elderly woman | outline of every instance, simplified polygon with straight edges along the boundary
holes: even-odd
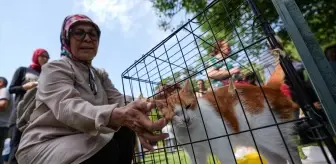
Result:
[[[73,15],[65,18],[63,24],[61,33],[62,55],[61,59],[53,61],[43,66],[42,72],[40,76],[36,98],[36,109],[33,111],[40,113],[39,117],[30,123],[23,133],[19,148],[16,155],[19,163],[30,164],[59,164],[82,163],[86,164],[97,163],[131,164],[132,156],[135,144],[135,134],[137,134],[143,146],[148,149],[153,149],[149,142],[166,139],[168,134],[153,134],[152,131],[161,129],[166,125],[166,121],[162,119],[156,122],[151,122],[145,114],[156,105],[156,103],[139,100],[132,102],[125,107],[124,96],[114,88],[106,72],[92,68],[91,63],[97,53],[100,35],[100,29],[91,19],[84,15]]]

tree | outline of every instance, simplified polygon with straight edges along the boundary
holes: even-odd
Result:
[[[312,31],[315,35],[322,46],[336,41],[336,0],[295,0],[307,21]],[[183,10],[188,14],[195,14],[200,12],[212,1],[208,0],[151,0],[153,6],[157,11],[157,13],[160,18],[159,26],[165,30],[172,29],[171,25],[171,21],[174,17],[178,13]],[[279,17],[270,0],[255,0],[256,3],[262,14],[266,19],[273,27],[277,28],[278,34],[283,39],[285,44],[289,44],[290,40],[281,22]],[[209,12],[217,13],[219,14],[213,15],[215,18],[213,22],[218,22],[227,14],[222,14],[225,10],[221,7],[216,5]],[[238,4],[247,3],[242,0],[235,0],[231,1],[236,5],[226,5],[227,10],[231,11],[235,9]],[[238,12],[243,12],[247,11],[246,8],[240,8]],[[237,14],[233,14],[232,17],[233,20],[238,20],[236,18]],[[201,21],[202,17],[197,17],[198,21]],[[226,31],[228,32],[231,30],[227,28]],[[222,0],[226,3],[228,0]],[[214,24],[211,21],[210,24]]]
[[[196,20],[200,26],[199,30],[205,33],[196,38],[196,44],[204,50],[201,54],[203,61],[207,61],[210,57],[209,53],[213,52],[215,41],[214,36],[218,39],[225,39],[230,38],[231,44],[236,43],[242,38],[244,43],[249,44],[255,42],[263,36],[261,28],[257,28],[258,22],[254,20],[256,18],[245,0],[223,0],[215,5],[214,5],[204,13],[197,16]],[[312,31],[323,48],[328,45],[336,43],[336,20],[334,19],[336,15],[336,0],[295,0],[307,21]],[[211,0],[151,0],[153,6],[157,11],[157,13],[160,18],[159,25],[163,30],[170,30],[175,29],[171,22],[175,15],[184,10],[186,14],[192,14],[194,15],[201,12],[208,5],[213,1]],[[262,15],[282,39],[285,50],[295,59],[300,59],[300,58],[283,25],[279,17],[270,0],[254,0],[260,10]],[[248,55],[252,57],[259,58],[260,53],[265,50],[260,44],[256,44],[255,47],[249,49]],[[250,64],[240,56],[231,56],[231,60],[226,60],[230,62],[237,62],[244,68],[251,68]],[[253,66],[257,70],[263,70],[262,64],[257,60],[251,61]],[[199,58],[198,63],[195,67],[195,70],[202,69],[203,63]],[[263,72],[257,72],[260,79],[264,81]],[[236,44],[235,48],[239,49],[243,48],[241,44]],[[235,33],[242,34],[241,38],[234,37]]]

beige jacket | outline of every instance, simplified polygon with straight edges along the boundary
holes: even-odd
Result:
[[[19,164],[61,164],[80,163],[92,156],[108,143],[112,138],[116,131],[107,127],[112,110],[117,107],[125,104],[123,95],[117,90],[113,86],[106,72],[102,71],[101,76],[98,76],[98,71],[94,72],[94,77],[98,92],[95,96],[89,87],[89,76],[88,67],[81,63],[72,60],[66,57],[62,57],[61,59],[47,63],[42,69],[43,70],[40,76],[36,98],[36,103],[37,109],[42,108],[47,111],[41,115],[28,126],[23,133],[19,148],[16,154]]]

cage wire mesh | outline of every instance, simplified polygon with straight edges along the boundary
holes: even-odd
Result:
[[[227,133],[221,136],[211,137],[208,133],[203,140],[192,140],[192,136],[190,136],[189,127],[185,129],[188,133],[190,139],[188,143],[179,143],[176,134],[176,129],[174,124],[170,123],[161,131],[156,133],[169,133],[169,137],[166,140],[153,143],[156,151],[150,152],[138,144],[135,151],[134,156],[133,163],[150,164],[154,163],[165,164],[177,164],[198,163],[201,161],[196,161],[197,155],[194,146],[200,143],[209,147],[210,152],[206,162],[211,164],[228,163],[244,163],[244,159],[237,156],[237,146],[232,143],[235,136],[244,133],[249,135],[254,144],[250,146],[257,154],[254,160],[258,163],[270,163],[260,151],[260,142],[270,142],[268,141],[262,141],[255,136],[255,132],[264,128],[272,128],[277,129],[274,135],[281,137],[281,147],[276,147],[281,151],[285,151],[289,163],[298,163],[295,159],[295,153],[289,152],[291,147],[288,143],[289,138],[285,138],[282,129],[289,126],[294,126],[294,122],[302,119],[297,118],[287,121],[275,120],[275,114],[271,108],[269,102],[262,87],[267,82],[277,63],[277,59],[272,55],[270,46],[268,40],[269,35],[264,33],[262,28],[263,24],[251,9],[251,1],[238,0],[228,0],[222,1],[218,0],[212,2],[201,12],[139,59],[122,74],[123,87],[124,93],[130,95],[135,99],[140,97],[151,98],[161,93],[160,86],[164,85],[171,86],[178,84],[183,87],[186,80],[190,80],[195,96],[199,89],[197,83],[198,80],[204,80],[206,88],[211,92],[217,89],[223,85],[227,85],[231,82],[229,80],[223,81],[214,80],[213,73],[217,70],[231,70],[239,67],[240,73],[228,75],[237,83],[247,83],[255,86],[259,88],[259,93],[264,98],[269,110],[272,114],[273,123],[259,127],[250,127],[245,111],[246,109],[242,110],[245,117],[245,123],[241,122],[239,124],[246,124],[249,129],[242,129],[238,132],[229,131],[230,127],[224,119],[222,125],[219,124],[215,129],[223,129]],[[213,145],[212,141],[219,138],[226,138],[229,151],[224,151],[231,153],[233,161],[219,161],[218,153],[225,153],[212,149]],[[162,116],[162,112],[155,108],[148,117],[152,120],[159,120]],[[235,91],[242,108],[244,108],[244,101],[239,98],[241,93]],[[187,154],[185,150],[185,145],[190,145],[192,154]],[[200,120],[202,122],[210,120],[204,120],[202,114]],[[204,126],[205,132],[210,131]],[[292,136],[294,140],[296,136]],[[198,102],[197,106],[200,107]]]

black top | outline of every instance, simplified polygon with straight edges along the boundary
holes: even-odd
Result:
[[[313,103],[315,102],[319,102],[319,99],[312,84],[310,80],[308,80],[304,82],[304,87],[306,90],[306,92],[309,97]]]
[[[319,101],[319,99],[311,82],[309,79],[307,80],[304,79],[304,70],[306,69],[302,68],[304,69],[296,69],[296,71],[297,75],[302,82],[302,89],[304,89],[309,102],[314,103]],[[292,99],[297,103],[298,103],[298,99],[302,97],[300,94],[296,93],[294,89],[293,90],[293,86],[289,85],[289,79],[286,75],[285,80],[286,78],[286,84],[290,87]]]
[[[16,113],[16,108],[20,100],[22,100],[23,97],[26,92],[23,87],[24,84],[31,81],[35,81],[37,80],[40,73],[40,72],[37,71],[31,68],[23,67],[19,67],[15,72],[12,79],[9,89],[10,94],[15,94],[15,106],[14,110],[12,110],[9,120],[9,126],[11,127],[15,125],[16,123],[17,116]]]
[[[11,94],[15,94],[15,106],[21,100],[26,92],[23,87],[22,85],[28,82],[33,80],[37,80],[37,78],[39,75],[41,73],[31,68],[23,67],[19,67],[15,72],[10,85],[9,88],[9,93]]]

